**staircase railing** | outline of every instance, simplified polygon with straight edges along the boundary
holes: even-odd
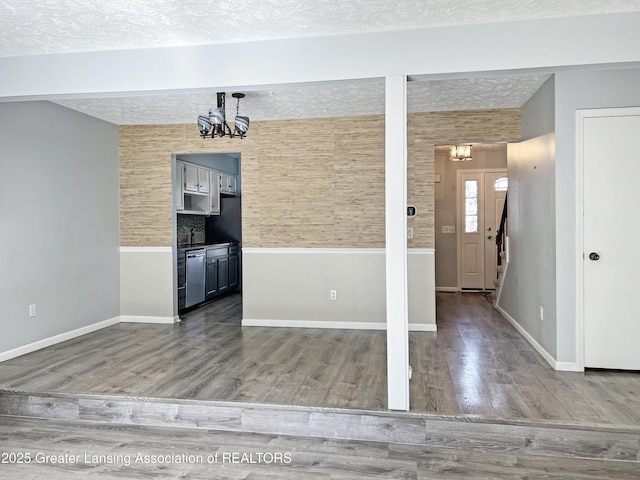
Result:
[[[497,264],[502,266],[502,258],[500,254],[504,251],[505,247],[506,228],[507,212],[507,194],[505,197],[503,209],[499,226],[496,237],[497,253]]]

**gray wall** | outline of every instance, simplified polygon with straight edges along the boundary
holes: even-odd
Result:
[[[442,226],[446,225],[457,226],[456,197],[457,170],[465,169],[507,168],[507,149],[506,144],[474,145],[472,151],[473,160],[466,162],[450,162],[450,147],[435,147],[435,173],[440,175],[441,181],[435,184],[435,218],[436,268],[435,279],[437,287],[457,287],[457,234],[442,233]]]
[[[521,143],[509,145],[508,159],[509,173],[508,212],[509,262],[505,275],[499,305],[529,333],[552,356],[556,357],[556,294],[555,271],[556,262],[555,241],[555,148],[554,121],[554,81],[551,77],[522,108],[522,134],[524,139]],[[539,307],[544,309],[543,320],[540,320]]]
[[[119,216],[118,127],[48,102],[22,102],[18,103],[0,103],[0,216],[2,223],[0,242],[2,273],[0,277],[0,353],[46,338],[118,316],[119,312]],[[28,305],[36,303],[38,316],[30,319]]]
[[[552,75],[522,107],[521,112],[521,139],[526,140],[552,133],[555,131],[555,79]]]
[[[571,71],[563,71],[556,74],[556,115],[555,119],[557,140],[556,145],[556,243],[557,261],[556,270],[558,331],[557,360],[571,362],[576,361],[575,338],[576,312],[575,306],[576,296],[575,276],[576,267],[576,246],[575,217],[576,205],[575,172],[576,110],[581,109],[615,107],[640,106],[640,69],[628,69]]]
[[[206,235],[207,241],[224,240],[229,240],[242,241],[241,214],[241,197],[237,196],[221,196],[221,214],[208,216],[205,221],[206,225]]]

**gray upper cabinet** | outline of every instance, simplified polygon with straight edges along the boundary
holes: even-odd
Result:
[[[221,173],[215,170],[182,161],[176,161],[176,173],[173,187],[175,202],[175,207],[177,212],[187,214],[210,215],[220,215],[221,211],[220,197],[221,183]],[[228,182],[225,179],[225,186]],[[235,185],[237,182],[231,182]]]
[[[209,194],[209,187],[210,179],[209,174],[210,170],[206,168],[190,164],[184,164],[184,189],[185,193],[198,194]]]
[[[224,194],[233,195],[238,195],[237,180],[237,176],[232,174],[224,173],[220,173],[220,192]]]
[[[220,173],[212,169],[210,172],[211,179],[210,180],[210,190],[209,194],[210,200],[210,206],[209,213],[215,215],[219,215],[221,211],[220,194]]]
[[[173,192],[176,211],[180,211],[184,210],[184,163],[176,160],[175,179],[174,177]]]

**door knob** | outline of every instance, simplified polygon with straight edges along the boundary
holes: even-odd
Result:
[[[490,234],[487,238],[487,239],[491,240],[493,238]]]
[[[599,260],[600,257],[598,253],[594,252],[591,252],[589,255],[589,259],[593,261],[595,261]]]
[[[491,227],[488,227],[487,230],[488,231],[490,232],[492,230]]]

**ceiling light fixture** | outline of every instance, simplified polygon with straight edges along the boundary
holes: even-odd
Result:
[[[459,146],[455,145],[451,147],[451,161],[468,161],[472,160],[471,145],[463,145]]]
[[[242,93],[233,93],[232,97],[237,99],[237,103],[236,116],[234,120],[234,131],[232,132],[226,121],[225,114],[225,92],[217,92],[217,106],[210,108],[208,116],[202,115],[198,115],[198,127],[202,138],[211,137],[223,137],[227,135],[231,138],[239,137],[241,139],[245,137],[249,127],[249,117],[239,115],[239,105],[240,99],[246,96]]]

